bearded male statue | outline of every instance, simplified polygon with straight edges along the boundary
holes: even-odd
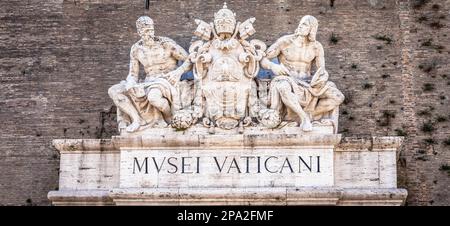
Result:
[[[151,127],[165,127],[170,124],[173,113],[181,109],[180,97],[176,87],[183,73],[189,71],[191,67],[187,52],[172,40],[168,38],[155,36],[153,20],[147,16],[141,16],[136,23],[137,31],[141,39],[131,47],[129,73],[125,81],[123,81],[111,87],[108,92],[118,109],[117,118],[120,132],[125,131],[130,133],[139,130],[142,126]],[[143,66],[146,76],[144,81],[139,81],[139,65]],[[179,61],[185,62],[179,67],[177,66]]]
[[[302,18],[296,31],[295,34],[283,36],[267,49],[266,55],[261,62],[261,66],[266,69],[272,70],[276,77],[271,81],[269,98],[270,108],[275,114],[279,114],[283,121],[300,121],[300,128],[304,131],[312,131],[312,121],[317,121],[318,123],[331,124],[334,126],[334,132],[337,132],[338,107],[344,100],[344,95],[339,91],[334,83],[328,80],[329,76],[325,68],[325,63],[324,50],[320,42],[316,41],[316,36],[318,28],[318,22],[315,17],[307,15]],[[316,67],[316,71],[312,77],[311,73],[311,68],[315,62]],[[269,60],[274,58],[278,58],[280,65]]]

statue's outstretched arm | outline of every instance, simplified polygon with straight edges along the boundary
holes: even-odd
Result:
[[[281,64],[277,64],[270,61],[272,59],[278,57],[283,52],[281,52],[286,46],[286,45],[290,40],[289,36],[284,36],[276,41],[273,45],[268,48],[266,52],[266,57],[264,57],[261,61],[261,66],[265,69],[271,70],[276,76],[282,76],[282,75],[286,76],[290,74],[289,70],[283,65]]]
[[[167,38],[168,41],[164,44],[169,48],[171,52],[171,56],[175,58],[175,59],[179,61],[183,61],[182,65],[176,69],[166,74],[168,81],[173,85],[179,81],[180,81],[182,74],[191,70],[191,62],[190,62],[188,53],[180,46],[174,42],[174,41]]]
[[[266,50],[266,55],[261,61],[261,66],[265,69],[271,70],[271,66],[275,63],[271,62],[271,59],[278,57],[280,55],[283,44],[283,42],[282,38],[280,38]]]
[[[181,69],[183,73],[188,72],[191,68],[191,64],[190,62],[188,53],[180,46],[174,43],[173,42],[172,56],[179,61],[182,61],[183,63],[180,67],[180,71]]]

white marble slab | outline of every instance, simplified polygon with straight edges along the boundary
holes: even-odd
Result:
[[[220,150],[214,149],[190,149],[186,150],[168,149],[149,149],[145,150],[135,149],[121,149],[120,166],[120,188],[127,188],[185,187],[289,187],[333,186],[334,181],[333,172],[333,148],[286,148],[274,149],[267,148],[229,149],[225,148]]]

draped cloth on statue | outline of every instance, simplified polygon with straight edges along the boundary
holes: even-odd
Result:
[[[148,123],[156,123],[159,121],[163,120],[162,114],[159,110],[152,106],[148,99],[148,96],[151,90],[156,89],[161,93],[162,97],[166,99],[171,107],[173,111],[180,110],[181,106],[181,101],[177,91],[176,87],[169,83],[166,79],[162,78],[146,78],[143,83],[139,83],[134,87],[127,92],[139,113],[142,119],[143,119]]]
[[[311,87],[309,88],[305,87],[298,81],[292,77],[288,76],[276,76],[271,82],[269,96],[270,94],[269,103],[272,109],[276,109],[286,114],[286,119],[290,120],[297,117],[293,112],[289,109],[284,108],[282,100],[279,91],[276,87],[284,87],[278,84],[285,82],[289,83],[292,92],[294,92],[299,98],[300,105],[301,105],[305,112],[313,113],[315,109],[321,96],[325,93],[325,91],[331,87],[335,86],[334,83],[327,81],[324,85],[320,86]]]

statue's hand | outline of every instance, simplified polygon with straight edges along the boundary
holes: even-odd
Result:
[[[325,85],[327,82],[327,80],[320,78],[319,79],[314,82],[315,83],[311,83],[311,86],[314,87],[321,87],[325,86]]]
[[[286,76],[289,75],[289,71],[285,66],[280,64],[281,65],[277,64],[272,64],[271,69],[275,75],[280,76],[284,76],[282,75]]]
[[[179,70],[175,70],[173,71],[172,71],[168,73],[164,76],[168,81],[170,83],[173,85],[174,85],[178,82],[179,82],[180,79],[182,74]]]

